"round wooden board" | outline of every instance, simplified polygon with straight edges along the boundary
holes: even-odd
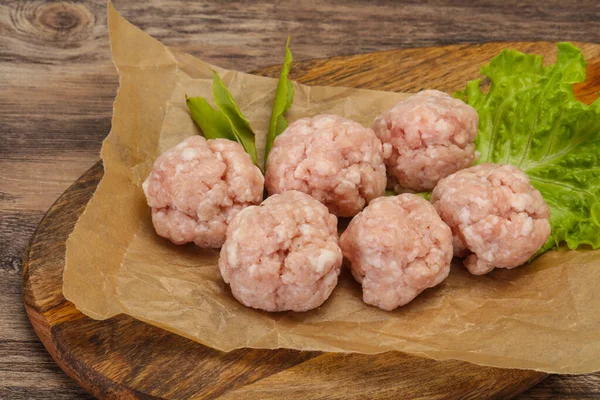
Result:
[[[123,315],[104,321],[95,321],[81,314],[62,294],[65,242],[104,173],[99,162],[73,184],[55,203],[41,222],[24,254],[23,273],[23,288],[26,310],[34,328],[47,349],[64,371],[92,394],[102,399],[191,398],[258,398],[262,399],[291,398],[365,399],[398,398],[510,398],[542,380],[546,375],[539,372],[482,367],[459,361],[435,361],[393,352],[376,356],[279,350],[274,351],[245,349],[223,353]],[[304,83],[316,85],[340,85],[385,90],[414,92],[427,87],[451,92],[464,87],[467,80],[476,78],[480,67],[505,47],[545,55],[552,61],[556,53],[554,43],[498,43],[401,50],[295,63],[291,77]],[[588,83],[577,86],[578,96],[588,103],[595,97],[600,85],[600,45],[579,43],[589,61]],[[280,68],[271,66],[256,73],[276,77]]]

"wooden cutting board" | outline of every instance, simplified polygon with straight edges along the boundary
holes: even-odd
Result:
[[[273,399],[284,398],[370,399],[415,398],[510,398],[544,379],[546,374],[531,371],[509,370],[478,366],[458,361],[434,361],[392,352],[374,356],[280,350],[273,351],[245,349],[223,353],[125,316],[120,316],[104,321],[95,321],[81,314],[62,294],[65,242],[102,176],[102,166],[99,162],[73,184],[55,203],[41,222],[24,254],[23,273],[23,288],[26,310],[35,330],[49,352],[65,372],[91,393],[102,399],[197,398]],[[452,92],[465,86],[467,80],[476,78],[480,67],[505,47],[547,56],[553,62],[556,52],[554,43],[536,42],[532,43],[498,43],[399,50],[294,63],[291,78],[311,85],[339,85],[382,90],[415,92],[422,89],[431,88]],[[600,88],[600,45],[578,43],[589,61],[587,82],[576,87],[577,95],[585,102],[591,102]],[[270,67],[256,73],[267,76],[278,76],[280,67]]]

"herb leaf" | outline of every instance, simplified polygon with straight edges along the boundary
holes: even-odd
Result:
[[[200,128],[207,139],[225,138],[234,141],[238,141],[233,133],[229,119],[219,110],[213,109],[209,103],[202,97],[194,97],[192,98],[186,98],[186,104],[187,104],[193,119]]]
[[[258,166],[258,161],[255,143],[255,135],[248,120],[244,116],[234,100],[231,94],[217,73],[213,70],[213,90],[214,102],[218,109],[214,109],[203,97],[198,97],[186,98],[186,103],[190,111],[192,118],[202,131],[204,136],[209,139],[223,138],[239,142],[250,156],[254,164]]]
[[[240,143],[251,157],[255,165],[258,165],[257,153],[255,143],[255,135],[248,120],[244,117],[241,111],[235,102],[231,94],[217,73],[213,70],[213,94],[215,104],[230,121],[233,133]]]
[[[274,141],[277,136],[287,128],[288,123],[284,116],[291,106],[293,102],[294,94],[294,88],[292,83],[288,78],[292,60],[292,54],[289,48],[290,40],[288,36],[285,49],[285,55],[276,91],[271,115],[269,123],[269,127],[267,136],[265,154],[265,161],[266,161]]]

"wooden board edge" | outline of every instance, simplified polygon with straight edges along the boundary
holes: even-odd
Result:
[[[72,379],[85,390],[97,398],[121,400],[160,400],[159,398],[142,393],[115,382],[96,372],[91,367],[88,374],[83,374],[84,368],[76,369],[70,366],[79,364],[76,360],[72,360],[57,344],[52,337],[52,327],[48,324],[43,315],[38,312],[27,305],[24,306],[28,317],[34,330],[47,351],[61,369]]]
[[[30,262],[32,256],[33,246],[39,234],[45,220],[56,211],[58,206],[67,194],[68,195],[75,188],[81,185],[81,180],[85,178],[90,177],[103,170],[103,161],[98,161],[87,170],[64,191],[53,203],[41,219],[36,227],[25,248],[22,257],[22,265],[21,278],[22,292],[25,304],[32,309],[36,309],[39,313],[44,310],[39,310],[35,303],[35,295],[31,287],[30,278],[31,267]]]

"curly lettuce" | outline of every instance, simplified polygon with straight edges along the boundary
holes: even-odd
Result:
[[[533,186],[539,190],[550,207],[552,232],[550,237],[538,252],[540,254],[564,242],[571,250],[585,244],[595,248],[600,247],[600,148],[600,98],[588,106],[575,98],[573,84],[585,81],[586,62],[580,49],[569,43],[559,43],[557,60],[555,64],[544,66],[542,57],[513,50],[504,50],[479,72],[490,80],[490,90],[484,93],[481,88],[481,79],[469,81],[464,91],[457,92],[456,96],[475,108],[480,118],[476,149],[480,154],[478,163],[489,162],[516,165],[527,173]]]

